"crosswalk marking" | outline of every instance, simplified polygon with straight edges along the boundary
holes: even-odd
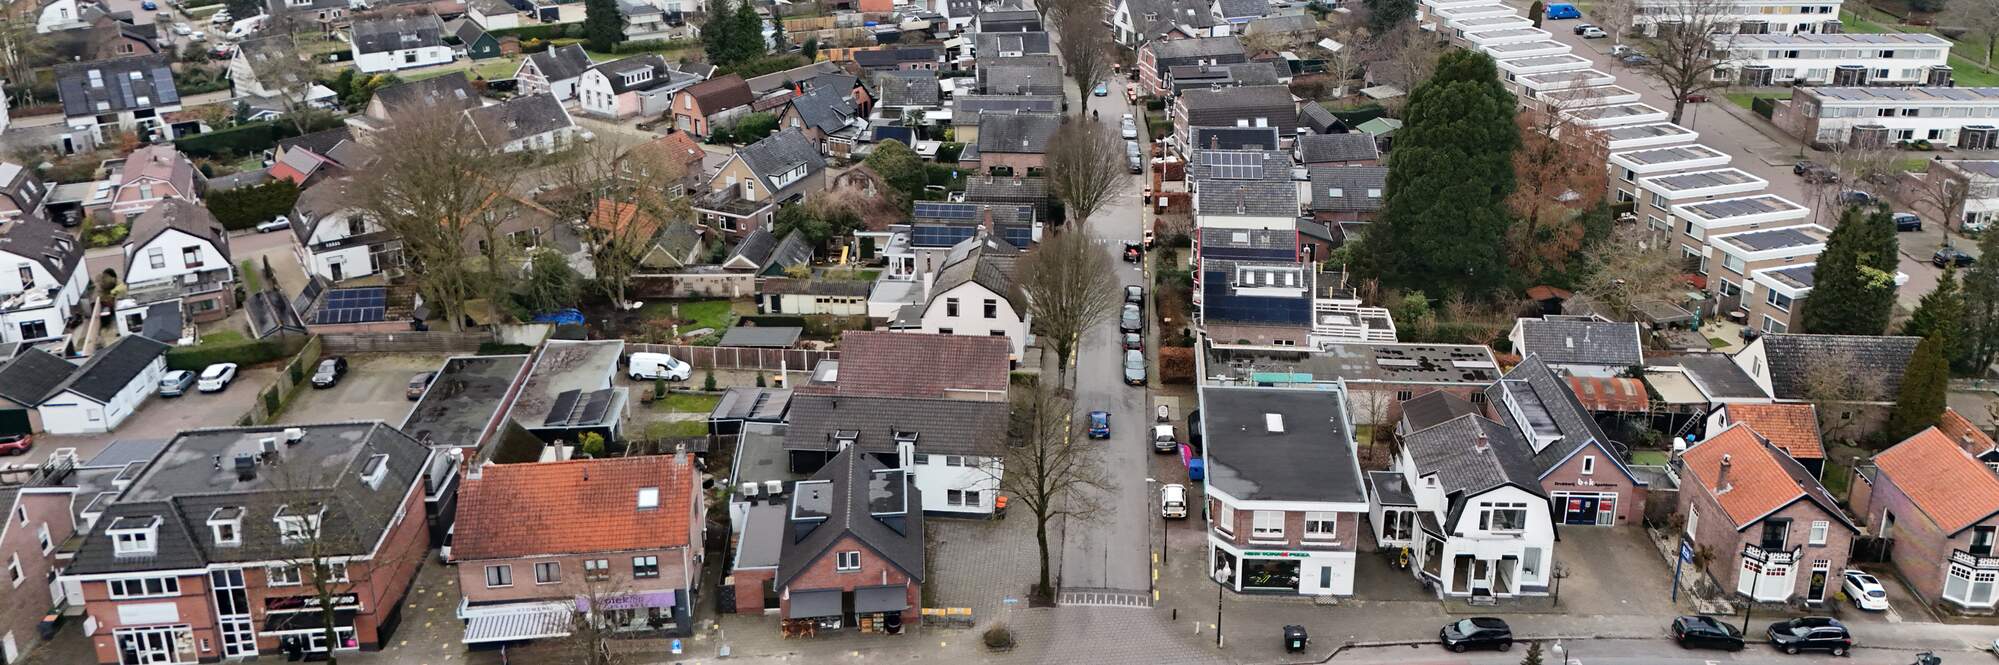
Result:
[[[1148,609],[1153,605],[1150,596],[1143,592],[1133,592],[1117,590],[1089,589],[1087,590],[1063,590],[1058,596],[1058,604],[1066,606],[1117,607]]]

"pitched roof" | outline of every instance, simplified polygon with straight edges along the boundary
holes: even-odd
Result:
[[[814,254],[813,248],[799,230],[795,229],[783,237],[775,246],[769,258],[762,264],[760,274],[767,275],[782,275],[784,271],[794,266],[809,264]]]
[[[166,55],[153,54],[112,59],[58,64],[55,69],[58,91],[66,116],[80,116],[143,109],[180,104],[180,99]]]
[[[75,236],[54,221],[32,214],[24,214],[12,223],[0,223],[0,251],[42,264],[57,280],[67,280],[70,275],[82,262],[85,252]]]
[[[848,126],[857,116],[857,108],[850,92],[828,87],[815,89],[804,94],[790,98],[787,102],[805,126],[813,128],[825,134],[831,134]]]
[[[40,405],[71,377],[78,367],[61,358],[39,349],[28,348],[22,350],[10,360],[0,366],[0,396],[22,406],[32,408]]]
[[[1005,338],[894,331],[847,331],[840,337],[839,347],[841,351],[836,392],[844,396],[916,397],[935,398],[952,397],[962,391],[1004,394],[1008,389],[1011,345]]]
[[[549,81],[559,81],[577,77],[592,66],[589,56],[580,43],[566,46],[556,47],[528,55],[528,60],[533,62],[538,72]]]
[[[390,119],[407,114],[427,112],[431,107],[440,106],[449,111],[456,112],[482,105],[479,94],[471,85],[463,71],[454,71],[445,75],[396,84],[377,90],[372,100],[379,101]]]
[[[1333,135],[1328,131],[1342,123],[1327,109],[1321,104],[1315,102],[1301,103],[1298,123],[1301,128],[1308,128],[1317,133]],[[1368,136],[1363,133],[1359,136]],[[1373,137],[1368,137],[1371,142]]]
[[[1638,324],[1631,322],[1616,322],[1570,317],[1519,319],[1515,323],[1522,331],[1523,347],[1514,352],[1539,354],[1544,362],[1555,364],[1574,364],[1624,367],[1641,366],[1643,362],[1643,343]]]
[[[1201,0],[1123,0],[1129,11],[1129,19],[1140,41],[1150,40],[1171,31],[1182,25],[1197,28],[1211,27],[1215,23],[1208,3]],[[1166,40],[1152,42],[1156,44],[1187,40]]]
[[[685,455],[656,455],[522,464],[487,464],[476,478],[466,477],[459,490],[458,529],[453,555],[462,560],[509,558],[554,554],[580,554],[689,546],[694,494],[700,475]],[[658,506],[649,510],[637,505],[640,488],[655,488]]]
[[[1844,369],[1857,387],[1873,388],[1858,396],[1859,401],[1895,401],[1907,365],[1920,338],[1911,336],[1866,336],[1799,334],[1767,334],[1759,338],[1766,353],[1766,365],[1770,374],[1773,397],[1784,399],[1804,399],[1808,390],[1809,371],[1815,362],[1836,360],[1835,366]]]
[[[1414,397],[1402,403],[1402,419],[1410,432],[1423,430],[1466,415],[1482,413],[1477,406],[1464,399],[1443,391],[1434,390]]]
[[[595,65],[589,68],[602,74],[608,82],[614,95],[634,90],[649,90],[673,83],[672,71],[665,59],[657,54],[640,54]],[[626,75],[637,75],[650,71],[650,76],[641,77],[635,76],[628,82]]]
[[[1428,428],[1403,435],[1403,445],[1410,454],[1418,476],[1435,475],[1445,495],[1456,495],[1448,512],[1445,529],[1454,529],[1464,500],[1500,486],[1509,484],[1536,495],[1543,495],[1531,456],[1531,451],[1514,430],[1481,415],[1467,414]]]
[[[86,360],[59,391],[72,391],[101,403],[109,403],[154,361],[162,356],[170,348],[168,344],[139,335],[131,335],[122,338],[108,348],[100,350]]]
[[[1155,62],[1162,66],[1170,66],[1197,61],[1210,61],[1221,62],[1217,56],[1235,55],[1240,56],[1245,54],[1245,49],[1239,38],[1232,36],[1220,36],[1158,41],[1151,43],[1146,47],[1153,51]]]
[[[352,42],[359,53],[368,54],[437,46],[443,45],[444,25],[436,14],[419,14],[357,19],[351,26]]]
[[[977,79],[985,95],[1062,95],[1065,82],[1061,68],[1052,64],[1011,64],[1017,62],[1025,63],[1032,60],[1034,56],[1004,59],[1007,64],[981,65],[977,71]]]
[[[1999,511],[1999,475],[1959,446],[1958,441],[1932,426],[1875,456],[1874,464],[1918,509],[1922,511],[1948,536],[1954,536],[1964,529],[1985,521]]]
[[[1266,0],[1217,0],[1225,19],[1260,17],[1268,13],[1270,8]]]
[[[185,324],[181,303],[175,299],[153,303],[147,307],[140,335],[171,345],[175,344],[182,336]]]
[[[766,264],[777,244],[777,238],[764,226],[760,225],[740,242],[730,260],[731,263],[736,258],[741,258],[751,263],[759,269]]]
[[[1796,459],[1825,459],[1815,405],[1798,403],[1731,403],[1724,405],[1727,424],[1746,424],[1772,444]]]
[[[966,202],[1046,202],[1049,198],[1045,179],[1038,177],[1019,177],[1011,178],[994,176],[968,178],[965,184]]]
[[[807,175],[822,171],[827,163],[813,142],[796,129],[785,129],[738,150],[737,155],[763,182],[767,191],[776,192],[780,189],[775,178],[801,165],[805,166]]]
[[[1948,406],[1942,414],[1936,427],[1955,442],[1968,453],[1975,456],[1982,455],[1993,450],[1995,446],[1994,440],[1966,418]]]
[[[809,480],[796,483],[788,504],[787,519],[789,524],[781,544],[776,586],[785,587],[845,537],[850,536],[868,546],[915,581],[924,580],[924,523],[920,490],[910,475],[900,469],[888,469],[872,456],[852,449],[839,452]]]
[[[353,140],[352,127],[344,124],[341,126],[279,141],[277,145],[280,150],[302,149],[318,155],[325,156],[341,143]]]
[[[1011,260],[1018,257],[1020,251],[1011,245],[991,236],[977,236],[959,243],[947,256],[945,265],[937,273],[929,293],[932,301],[954,288],[967,283],[975,283],[1007,300],[1017,315],[1023,315],[1028,311],[1026,295],[1011,276]]]
[[[749,105],[755,98],[746,82],[741,76],[733,74],[723,76],[702,81],[679,91],[693,97],[705,114],[718,114],[726,110]]]
[[[904,106],[932,107],[940,105],[941,89],[936,73],[930,70],[919,70],[912,72],[886,72],[876,78],[878,104],[882,106]]]
[[[1003,453],[1008,425],[1009,405],[1003,401],[981,401],[937,398],[871,397],[800,393],[793,394],[784,448],[832,452],[837,449],[836,432],[854,432],[856,444],[865,452],[895,452],[897,433],[915,433],[918,453],[996,457]]]
[[[1850,530],[1855,529],[1832,497],[1806,469],[1746,425],[1735,425],[1688,449],[1682,459],[1683,467],[1696,483],[1712,495],[1738,531],[1745,529],[1771,513],[1798,500],[1812,501]],[[1720,485],[1723,458],[1729,462],[1725,486]]]
[[[574,126],[573,119],[552,93],[543,93],[518,96],[500,103],[466,110],[465,116],[489,147],[495,147]]]
[[[1024,32],[974,33],[975,53],[985,57],[1014,57],[1018,55],[1051,53],[1051,45],[1049,32]]]
[[[1388,168],[1379,166],[1337,166],[1333,167],[1312,167],[1308,169],[1312,189],[1310,203],[1311,209],[1315,211],[1351,211],[1364,212],[1379,211],[1385,203],[1385,191]]]
[[[757,97],[781,88],[790,88],[801,82],[829,74],[847,74],[840,64],[829,60],[817,62],[786,70],[758,76],[747,80],[746,85]]]
[[[1363,133],[1338,133],[1334,134],[1306,134],[1296,138],[1302,162],[1308,164],[1336,162],[1376,160],[1380,157],[1374,138]],[[1307,108],[1318,106],[1309,103]]]
[[[1522,440],[1533,444],[1543,437],[1554,438],[1532,452],[1537,473],[1545,473],[1586,445],[1595,442],[1610,450],[1610,440],[1567,383],[1554,372],[1537,354],[1529,353],[1526,358],[1485,390],[1487,402],[1494,405],[1500,420],[1519,432]],[[1613,462],[1626,476],[1622,463],[1613,458]]]
[[[981,153],[1007,153],[1044,154],[1063,120],[1060,115],[1031,113],[1007,114],[989,114],[981,115],[979,126],[978,145]]]
[[[1202,149],[1217,150],[1278,150],[1280,145],[1278,127],[1195,127],[1191,129],[1192,135],[1191,146]]]
[[[128,244],[135,248],[143,248],[167,230],[173,229],[210,242],[214,249],[226,259],[230,257],[226,230],[205,207],[179,198],[169,197],[162,200],[132,221]],[[127,263],[142,259],[141,253],[136,251]]]
[[[1184,106],[1187,126],[1235,126],[1239,120],[1265,119],[1268,124],[1296,121],[1296,110],[1289,88],[1282,85],[1265,85],[1261,86],[1241,86],[1218,89],[1197,88],[1182,91],[1179,103]]]
[[[689,133],[676,131],[634,147],[626,155],[658,151],[657,159],[689,169],[684,175],[697,176],[701,173],[701,163],[706,153]]]

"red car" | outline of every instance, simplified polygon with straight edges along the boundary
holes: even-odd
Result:
[[[32,437],[27,434],[13,434],[9,435],[0,435],[0,455],[19,455],[27,453],[32,445]]]
[[[1688,95],[1684,98],[1684,102],[1689,103],[1705,103],[1710,101],[1710,99],[1707,95],[1699,93],[1693,93]]]

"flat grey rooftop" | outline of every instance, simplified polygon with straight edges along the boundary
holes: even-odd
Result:
[[[1480,17],[1467,19],[1458,22],[1459,29],[1468,32],[1476,31],[1481,28],[1486,28],[1524,24],[1531,25],[1531,20],[1518,15]]]
[[[1529,27],[1530,28],[1504,28],[1492,30],[1468,31],[1466,37],[1472,39],[1501,39],[1510,37],[1536,35],[1546,35],[1545,31]],[[1529,44],[1536,44],[1539,42],[1522,42]]]
[[[1353,446],[1353,432],[1344,418],[1342,391],[1207,387],[1201,391],[1207,483],[1240,500],[1328,502],[1365,502],[1366,496]]]
[[[1765,275],[1776,281],[1792,288],[1801,289],[1812,288],[1815,284],[1815,263],[1779,268],[1775,268],[1756,271],[1755,275]]]
[[[1730,168],[1674,174],[1642,179],[1646,183],[1656,184],[1660,189],[1670,192],[1755,183],[1768,183],[1764,180],[1738,168]]]
[[[587,392],[610,388],[624,345],[623,340],[574,341],[567,340],[551,340],[545,343],[543,350],[520,393],[512,410],[512,417],[524,427],[539,428],[562,392],[573,390]]]
[[[1714,220],[1784,212],[1807,212],[1806,208],[1777,196],[1766,194],[1746,197],[1688,204],[1679,207],[1708,220]]]
[[[1539,87],[1552,84],[1582,82],[1602,79],[1615,82],[1616,76],[1594,69],[1573,70],[1522,75],[1515,79],[1523,84],[1532,87]]]
[[[1578,119],[1589,120],[1623,118],[1642,115],[1664,113],[1660,109],[1641,103],[1627,103],[1614,105],[1580,108],[1564,112]]]
[[[288,442],[282,426],[251,429],[190,430],[182,432],[176,443],[163,451],[120,498],[121,504],[162,501],[193,494],[291,489],[320,486],[347,469],[355,458],[373,449],[364,444],[377,422],[317,424],[303,429],[305,436],[296,443]],[[240,454],[261,458],[274,447],[275,464],[262,465],[252,480],[239,480],[234,464]]]
[[[783,447],[787,425],[779,423],[750,422],[745,424],[737,448],[733,481],[738,485],[749,483],[762,483],[773,480],[780,481],[787,487],[798,481],[809,478],[810,474],[794,472],[790,467],[790,453]]]
[[[1549,66],[1572,65],[1581,65],[1586,66],[1591,62],[1585,58],[1571,54],[1550,55],[1498,60],[1498,65],[1504,69],[1523,69]]]
[[[400,429],[413,438],[433,447],[472,447],[479,443],[478,438],[501,406],[506,393],[528,360],[527,355],[453,357],[447,361],[422,398],[411,410]]]
[[[1718,236],[1714,241],[1750,251],[1766,251],[1787,248],[1820,245],[1826,242],[1828,233],[1825,229],[1812,225],[1762,230]]]
[[[1700,144],[1689,144],[1668,147],[1652,148],[1616,153],[1612,156],[1640,165],[1657,165],[1678,162],[1720,158],[1727,159],[1727,154]]]
[[[1627,140],[1693,134],[1693,130],[1669,123],[1630,125],[1600,130],[1609,140]]]
[[[1271,385],[1330,383],[1336,381],[1484,385],[1499,379],[1501,375],[1488,347],[1477,345],[1414,344],[1333,344],[1320,351],[1293,351],[1269,349],[1235,349],[1209,348],[1206,383],[1212,385],[1253,383]]]
[[[1522,42],[1515,42],[1503,44],[1489,45],[1484,47],[1488,52],[1493,54],[1497,57],[1502,57],[1511,52],[1523,52],[1554,48],[1569,48],[1564,44],[1550,40]]]
[[[1566,88],[1542,93],[1538,95],[1545,101],[1561,103],[1576,102],[1584,102],[1592,100],[1635,95],[1635,92],[1621,86],[1613,85],[1603,85],[1572,88]]]
[[[1841,102],[1977,103],[1981,104],[1999,102],[1999,88],[1915,87],[1806,87],[1798,91],[1806,96]]]
[[[1958,160],[1947,162],[1956,168],[1969,173],[1991,178],[1999,178],[1999,161],[1991,160]]]
[[[1692,381],[1712,398],[1759,398],[1767,396],[1749,376],[1726,355],[1718,353],[1692,353],[1681,355],[1648,357],[1648,366],[1672,366],[1681,368]]]

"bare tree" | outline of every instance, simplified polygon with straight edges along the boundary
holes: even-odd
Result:
[[[1968,183],[1953,169],[1947,167],[1940,161],[1932,161],[1929,165],[1929,170],[1913,193],[1918,202],[1927,205],[1940,220],[1947,238],[1950,231],[1954,225],[1962,232],[1964,210],[1971,193]]]
[[[13,100],[17,104],[30,101],[47,101],[28,99],[33,86],[28,84],[35,80],[35,71],[39,63],[50,54],[50,40],[48,36],[37,32],[37,25],[32,15],[0,19],[0,74],[4,74],[7,81],[15,83],[17,98]]]
[[[1664,12],[1656,17],[1659,22],[1673,25],[1671,29],[1662,30],[1653,43],[1654,54],[1635,68],[1662,84],[1673,99],[1670,121],[1679,124],[1689,96],[1726,87],[1730,82],[1728,76],[1737,57],[1733,51],[1736,31],[1736,15],[1741,11],[1733,0],[1677,0],[1656,7]]]
[[[1364,56],[1363,62],[1370,63],[1375,85],[1387,84],[1401,87],[1405,91],[1412,91],[1434,73],[1438,61],[1446,48],[1433,33],[1417,27],[1413,21],[1405,21],[1393,29],[1374,38]],[[1407,103],[1405,96],[1398,103]]]
[[[554,195],[541,200],[562,222],[581,225],[585,230],[597,285],[612,302],[625,307],[629,285],[663,229],[676,221],[690,217],[689,201],[672,186],[685,176],[685,163],[671,158],[660,146],[608,139],[573,146],[547,172]]]
[[[1965,29],[1963,37],[1975,40],[1981,47],[1984,66],[1992,66],[1995,51],[1999,51],[1999,7],[1989,0],[1957,0],[1948,4],[1940,18],[1945,24]]]
[[[1641,223],[1621,223],[1610,236],[1586,252],[1586,274],[1577,285],[1576,292],[1590,297],[1603,305],[1617,320],[1637,320],[1639,313],[1636,305],[1649,301],[1669,298],[1686,290],[1679,277],[1683,269],[1677,254],[1665,250],[1664,241]]]
[[[1125,186],[1127,165],[1123,140],[1100,124],[1080,119],[1066,119],[1052,137],[1047,156],[1047,182],[1055,197],[1066,206],[1070,222],[1079,227],[1104,206]]]
[[[1606,170],[1601,166],[1608,157],[1607,144],[1598,132],[1575,121],[1564,109],[1590,105],[1595,99],[1578,99],[1523,111],[1515,116],[1522,138],[1521,148],[1514,152],[1513,162],[1517,187],[1507,202],[1519,221],[1508,230],[1515,273],[1534,281],[1547,272],[1563,272],[1585,241],[1584,213],[1604,200],[1609,184]]]
[[[1329,50],[1315,48],[1325,62],[1326,70],[1334,81],[1333,97],[1337,98],[1346,96],[1347,85],[1354,77],[1355,69],[1362,64],[1363,51],[1368,38],[1365,28],[1357,24],[1342,20],[1323,32],[1325,39],[1330,39],[1338,47]]]
[[[1879,392],[1881,377],[1852,371],[1852,366],[1843,359],[1827,354],[1815,353],[1804,360],[1805,373],[1801,376],[1801,395],[1816,407],[1822,432],[1828,440],[1849,441],[1857,419],[1840,417],[1842,410],[1851,410],[1851,403],[1869,398]]]
[[[1066,73],[1076,85],[1080,94],[1079,117],[1087,117],[1093,87],[1108,75],[1111,65],[1117,57],[1113,38],[1105,21],[1102,8],[1095,3],[1078,0],[1069,0],[1062,4],[1058,4],[1054,13],[1055,29],[1059,37],[1056,46]]]
[[[1109,256],[1096,246],[1081,228],[1070,228],[1045,237],[1035,251],[1024,258],[1018,270],[1021,287],[1027,296],[1038,334],[1053,342],[1062,384],[1066,386],[1069,361],[1081,336],[1097,325],[1109,320],[1123,301],[1123,291],[1114,273]]]
[[[1042,381],[1029,386],[1020,386],[1013,389],[1010,444],[1004,459],[998,487],[1029,511],[1035,521],[1040,567],[1034,595],[1041,602],[1051,601],[1054,593],[1048,532],[1050,524],[1059,517],[1069,523],[1086,523],[1097,519],[1109,508],[1101,498],[1116,492],[1116,483],[1106,472],[1099,455],[1091,446],[1075,445],[1076,433],[1072,419],[1074,404],[1054,386]]]
[[[301,21],[273,21],[266,36],[238,45],[249,65],[256,83],[278,103],[286,121],[302,134],[318,119],[328,114],[306,104],[306,96],[319,74],[319,68],[298,47],[299,31],[271,33],[273,29],[302,27]]]
[[[1613,44],[1622,44],[1622,39],[1634,29],[1639,10],[1636,0],[1600,0],[1590,9],[1590,19],[1613,38]]]
[[[1859,143],[1849,140],[1835,145],[1830,156],[1831,166],[1842,180],[1857,188],[1869,185],[1892,184],[1892,179],[1899,169],[1900,151],[1890,145],[1878,145],[1863,142]]]

